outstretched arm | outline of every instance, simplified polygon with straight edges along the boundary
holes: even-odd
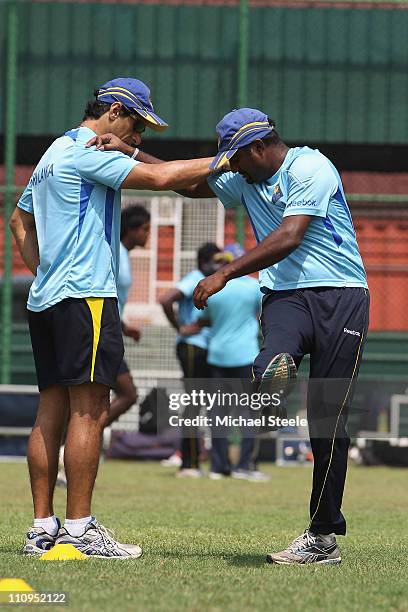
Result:
[[[115,150],[119,151],[128,156],[133,156],[135,149],[131,146],[126,144],[113,134],[108,133],[103,135],[93,137],[86,145],[87,147],[94,146],[99,150],[110,151]],[[216,197],[214,193],[209,186],[206,179],[204,179],[192,185],[187,186],[182,189],[173,189],[181,195],[192,198],[211,198]],[[166,162],[142,151],[139,151],[136,157],[137,160],[146,164],[165,164]],[[122,187],[125,187],[123,183]]]
[[[313,217],[305,215],[296,215],[285,218],[279,228],[271,233],[254,248],[213,274],[200,281],[194,291],[193,298],[195,306],[201,310],[206,307],[208,298],[222,289],[229,280],[261,270],[282,260],[298,247],[301,243],[307,228]]]
[[[156,191],[181,190],[200,182],[212,174],[209,165],[213,158],[201,158],[203,159],[182,160],[172,161],[154,165],[143,163],[136,165],[130,172],[121,185],[121,189],[143,189]]]
[[[22,258],[24,262],[33,274],[36,275],[36,271],[39,264],[39,254],[37,236],[34,215],[25,211],[18,207],[16,207],[10,219],[9,224]]]

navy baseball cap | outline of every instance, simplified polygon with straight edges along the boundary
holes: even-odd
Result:
[[[214,261],[224,261],[228,263],[244,255],[245,251],[241,244],[237,243],[233,243],[225,246],[223,251],[214,255]]]
[[[267,115],[260,110],[248,108],[243,108],[239,109],[235,109],[223,117],[223,119],[217,124],[216,129],[219,137],[218,142],[218,152],[209,168],[216,169],[220,167],[235,154],[238,149],[247,145],[257,139],[262,138],[269,134],[274,128],[270,123]]]
[[[98,91],[97,99],[103,102],[109,103],[120,102],[129,109],[135,110],[140,116],[144,118],[150,128],[156,131],[164,131],[169,125],[155,113],[150,96],[150,89],[141,81],[137,79],[124,77],[120,77],[107,82]]]

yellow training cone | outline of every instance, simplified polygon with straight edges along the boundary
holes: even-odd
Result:
[[[34,592],[34,589],[29,585],[22,579],[5,578],[0,580],[0,592]]]
[[[89,558],[81,552],[71,544],[57,544],[52,548],[48,551],[41,555],[40,560],[85,560]]]

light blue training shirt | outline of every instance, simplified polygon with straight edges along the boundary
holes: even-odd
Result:
[[[183,294],[184,298],[179,301],[178,316],[179,324],[186,325],[196,322],[200,311],[195,308],[192,297],[195,287],[204,277],[203,273],[199,269],[195,269],[186,275],[176,283],[176,288]],[[184,342],[204,349],[208,349],[208,344],[209,332],[208,328],[203,328],[198,334],[187,336],[177,336],[177,342]]]
[[[308,147],[297,147],[289,150],[280,169],[266,181],[256,184],[248,184],[240,174],[230,172],[210,177],[207,182],[226,208],[243,205],[250,219],[258,243],[280,226],[284,218],[294,215],[309,215],[314,217],[308,227],[300,246],[284,259],[260,272],[260,286],[275,290],[287,290],[301,288],[325,286],[342,287],[367,287],[366,275],[357,244],[354,227],[339,174],[333,164],[321,153]]]
[[[129,252],[124,245],[120,241],[119,266],[119,270],[117,284],[118,305],[121,318],[123,314],[124,308],[128,298],[128,294],[132,283],[132,275],[131,262]]]
[[[261,309],[261,301],[262,295],[260,291],[258,281],[251,277],[245,276],[230,280],[222,290],[208,298],[207,308],[199,313],[199,318],[208,320],[211,324],[207,360],[209,364],[221,367],[237,367],[252,364],[259,351],[258,335],[259,331],[258,317]]]
[[[84,144],[96,134],[87,127],[80,127],[55,140],[42,157],[18,203],[20,208],[34,215],[35,219],[40,258],[40,263],[29,293],[27,308],[33,311],[41,311],[67,298],[106,297],[117,297],[116,280],[118,275],[120,232],[120,186],[129,173],[138,162],[118,152],[97,151],[94,147],[87,149]]]

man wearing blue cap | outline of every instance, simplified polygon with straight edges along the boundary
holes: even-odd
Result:
[[[284,550],[267,556],[267,562],[281,564],[339,563],[341,559],[335,536],[346,534],[346,523],[341,511],[341,506],[346,474],[349,439],[346,428],[347,414],[352,394],[353,382],[357,376],[368,326],[369,300],[366,276],[340,177],[332,163],[318,151],[305,147],[288,148],[281,140],[272,121],[260,110],[244,108],[230,112],[218,123],[219,151],[211,167],[216,169],[229,159],[231,172],[208,178],[208,186],[204,183],[191,190],[192,197],[216,194],[227,208],[242,205],[247,210],[258,244],[255,248],[200,282],[194,292],[194,303],[200,310],[206,306],[208,298],[222,289],[229,280],[260,270],[260,282],[263,299],[261,319],[264,343],[254,363],[254,379],[258,388],[268,381],[288,389],[304,354],[310,354],[310,377],[308,397],[308,415],[314,465],[309,527]],[[327,379],[336,379],[336,389],[331,388]]]
[[[346,522],[341,510],[346,475],[349,440],[346,428],[347,416],[361,359],[368,326],[369,298],[366,276],[339,173],[330,161],[318,151],[305,147],[288,148],[280,138],[273,121],[257,109],[241,108],[228,113],[217,125],[219,151],[211,166],[216,170],[229,160],[231,171],[210,178],[180,192],[190,197],[200,198],[218,196],[226,208],[243,205],[249,217],[258,245],[244,255],[199,282],[194,293],[194,303],[199,310],[206,307],[208,298],[222,289],[229,280],[259,271],[263,299],[261,320],[264,343],[253,367],[255,388],[260,391],[267,383],[270,391],[288,392],[304,355],[310,354],[310,377],[308,393],[308,417],[314,465],[309,527],[284,550],[267,556],[268,562],[280,564],[339,563],[341,559],[335,536],[346,534]],[[122,145],[106,135],[99,140],[109,147],[123,149]]]
[[[211,173],[209,166],[212,158],[164,163],[153,167],[137,149],[146,126],[159,132],[168,126],[154,111],[148,87],[141,81],[131,78],[116,78],[96,90],[95,100],[88,102],[81,125],[55,140],[40,160],[12,216],[10,224],[23,259],[35,276],[28,299],[29,323],[40,393],[40,402],[36,422],[29,441],[28,459],[35,514],[34,526],[28,531],[24,553],[37,556],[57,543],[70,543],[87,555],[102,558],[123,557],[136,558],[141,555],[141,547],[117,543],[91,514],[91,499],[98,466],[101,435],[109,413],[109,390],[114,386],[123,355],[123,344],[116,289],[120,239],[120,188],[161,190],[180,189],[203,180]],[[53,496],[58,464],[58,452],[67,412],[69,417],[65,446],[65,466],[67,478],[67,508],[64,528],[59,530],[60,524],[53,511]],[[133,148],[131,157],[115,151],[103,152],[85,145],[88,140],[109,131]]]

